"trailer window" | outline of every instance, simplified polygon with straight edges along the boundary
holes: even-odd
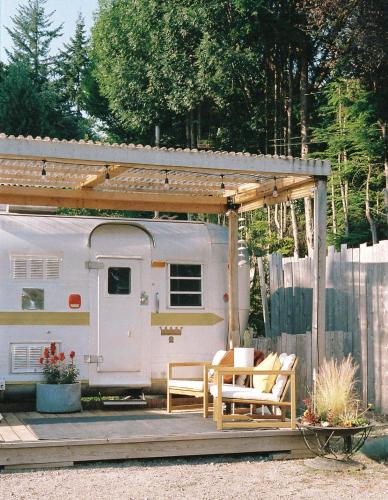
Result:
[[[44,310],[44,290],[35,288],[22,288],[22,310]]]
[[[129,295],[131,291],[131,269],[127,267],[109,267],[108,270],[108,294],[113,295]]]
[[[169,298],[171,307],[198,307],[202,306],[202,266],[199,264],[169,264]]]

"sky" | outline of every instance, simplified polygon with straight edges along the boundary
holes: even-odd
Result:
[[[52,17],[54,28],[63,23],[63,36],[52,42],[52,52],[55,53],[74,33],[75,23],[79,13],[83,14],[88,32],[93,22],[93,13],[97,10],[98,4],[98,0],[47,0],[45,9],[47,13],[55,11]],[[27,3],[27,0],[0,0],[0,60],[6,63],[7,57],[5,49],[10,49],[12,45],[11,40],[4,26],[11,28],[12,24],[11,18],[16,14],[19,6]]]

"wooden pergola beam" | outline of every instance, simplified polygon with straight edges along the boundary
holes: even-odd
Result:
[[[275,181],[274,179],[270,179],[247,190],[244,186],[238,189],[234,201],[238,204],[248,203],[249,202],[266,197],[271,197],[274,190],[275,182],[276,184],[277,192],[279,193],[286,191],[290,191],[295,188],[303,186],[312,181],[311,177],[284,177]]]
[[[225,213],[227,209],[227,202],[226,198],[214,196],[193,196],[167,193],[125,192],[109,192],[90,190],[83,190],[48,188],[8,186],[0,186],[0,203],[16,205],[47,206],[57,206],[68,208],[87,208],[121,210],[161,211],[191,213]]]
[[[106,174],[109,174],[109,179],[113,179],[120,176],[125,173],[128,168],[116,165],[111,166],[107,165],[105,170],[102,173],[94,175],[88,175],[87,179],[78,186],[77,185],[77,189],[90,189],[95,187],[104,183],[106,179]]]
[[[278,197],[273,197],[272,193],[265,196],[263,195],[252,201],[243,203],[240,205],[239,210],[240,213],[250,211],[257,209],[262,208],[266,205],[268,206],[273,205],[284,202],[299,199],[306,197],[312,197],[313,193],[312,191],[315,186],[315,183],[313,179],[310,179],[302,184],[292,187],[285,189],[284,191],[278,190]]]

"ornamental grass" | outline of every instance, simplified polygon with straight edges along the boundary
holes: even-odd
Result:
[[[307,408],[302,418],[303,423],[312,425],[329,426],[340,426],[349,427],[361,425],[365,425],[367,421],[363,416],[369,407],[363,408],[357,396],[356,387],[356,375],[358,367],[354,362],[350,354],[347,358],[339,362],[336,360],[325,360],[320,367],[317,376],[314,390],[311,400],[305,400]]]
[[[344,419],[348,420],[349,416],[353,415],[357,412],[358,404],[357,395],[355,390],[357,366],[353,362],[351,355],[340,362],[332,359],[328,361],[325,360],[319,370],[316,380],[314,399],[315,412],[323,419],[336,424],[340,423]]]

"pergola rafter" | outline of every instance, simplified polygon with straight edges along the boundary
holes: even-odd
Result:
[[[290,157],[243,153],[204,151],[121,144],[104,144],[99,142],[71,141],[36,137],[17,137],[0,134],[0,204],[128,210],[229,214],[229,337],[231,346],[239,343],[237,266],[238,212],[244,212],[274,204],[310,196],[315,198],[314,210],[315,226],[313,328],[312,334],[313,350],[313,367],[318,367],[323,355],[325,324],[326,180],[331,171],[329,162],[316,159],[302,159]]]

